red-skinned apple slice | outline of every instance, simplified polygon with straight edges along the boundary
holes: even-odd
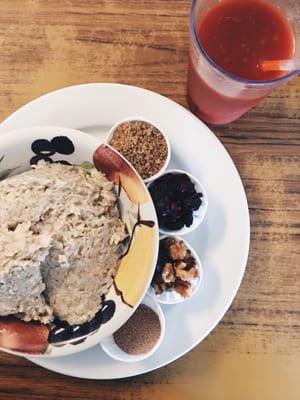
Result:
[[[14,351],[31,354],[43,354],[46,350],[48,346],[49,326],[36,322],[25,322],[13,317],[4,317],[0,319],[0,347]]]
[[[110,146],[106,145],[101,145],[95,152],[93,156],[94,166],[100,171],[104,172],[111,181],[118,185],[120,182],[129,199],[135,204],[141,204],[149,202],[149,196],[142,183],[138,175],[130,164]]]

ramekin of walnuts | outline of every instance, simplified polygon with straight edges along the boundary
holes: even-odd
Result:
[[[188,243],[180,237],[174,236],[167,236],[160,239],[159,254],[156,269],[151,285],[153,291],[158,301],[165,304],[177,304],[190,298],[198,291],[202,278],[202,265],[200,260],[196,253]]]

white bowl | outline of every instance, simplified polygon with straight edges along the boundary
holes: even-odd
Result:
[[[156,215],[151,197],[142,179],[125,159],[111,147],[101,143],[95,138],[85,133],[72,129],[60,127],[34,127],[14,131],[1,136],[0,161],[0,180],[30,169],[30,164],[36,161],[37,157],[47,157],[49,162],[63,161],[72,164],[90,166],[95,165],[97,169],[105,173],[110,181],[114,183],[115,191],[119,194],[118,201],[121,218],[126,225],[128,233],[132,236],[129,249],[126,255],[122,258],[113,284],[105,297],[105,305],[98,314],[96,323],[73,327],[67,326],[60,321],[55,321],[48,326],[37,324],[26,323],[18,319],[0,317],[0,350],[23,356],[53,357],[69,355],[81,351],[98,344],[102,340],[116,331],[128,320],[140,303],[148,290],[155,268],[157,258],[159,237]],[[62,148],[61,139],[70,146]],[[150,223],[146,226],[138,223],[143,220]],[[59,136],[60,146],[56,145]]]
[[[169,164],[171,157],[171,147],[168,139],[167,136],[159,126],[151,121],[145,118],[141,117],[131,117],[122,120],[115,124],[110,130],[107,138],[106,143],[109,144],[115,131],[121,124],[132,121],[140,121],[148,123],[158,129],[163,136],[167,144],[168,153],[167,156],[165,163],[158,173],[144,180],[146,184],[151,182],[160,176],[167,168]]]
[[[165,291],[160,294],[156,294],[154,288],[150,286],[152,292],[158,302],[164,304],[176,304],[184,302],[190,300],[198,291],[201,285],[203,277],[203,269],[201,261],[198,255],[191,245],[188,244],[186,240],[178,236],[170,235],[165,236],[161,237],[160,241],[168,237],[173,238],[179,241],[183,241],[187,249],[191,251],[192,255],[195,259],[199,272],[199,276],[191,281],[192,292],[190,296],[186,298],[182,297],[179,293],[174,290],[169,291]]]
[[[149,352],[139,355],[131,355],[121,350],[119,346],[116,344],[112,335],[103,340],[100,344],[104,352],[112,358],[118,361],[125,362],[137,362],[145,359],[149,357],[157,350],[161,343],[164,337],[165,333],[165,318],[162,310],[159,304],[151,294],[147,293],[141,303],[146,305],[152,309],[158,316],[160,321],[161,329],[161,333],[159,339],[155,345]]]
[[[173,169],[163,172],[158,178],[170,173],[177,174],[184,174],[188,176],[191,180],[195,186],[195,190],[199,193],[201,192],[203,195],[202,199],[202,203],[198,210],[193,212],[193,224],[189,227],[185,226],[179,230],[167,230],[159,227],[159,232],[163,235],[183,235],[188,234],[195,230],[203,221],[207,212],[208,204],[208,199],[206,191],[203,186],[199,181],[199,180],[189,173],[183,170],[177,169]],[[148,184],[148,190],[151,186],[152,182]]]

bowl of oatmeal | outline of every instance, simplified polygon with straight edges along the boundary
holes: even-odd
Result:
[[[11,132],[1,137],[0,170],[0,350],[23,356],[55,357],[75,353],[89,348],[115,332],[128,320],[143,298],[154,272],[158,249],[158,229],[155,211],[151,198],[141,178],[127,161],[110,146],[98,142],[95,138],[76,130],[57,127],[34,127]]]

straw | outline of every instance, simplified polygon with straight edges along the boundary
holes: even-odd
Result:
[[[260,65],[261,69],[265,72],[272,71],[289,71],[300,70],[300,59],[290,59],[286,60],[266,60],[261,62]]]

